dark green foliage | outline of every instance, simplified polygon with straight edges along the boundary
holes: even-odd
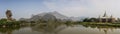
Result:
[[[120,23],[97,23],[93,22],[95,23],[91,22],[82,22],[84,23],[79,23],[82,25],[87,27],[88,26],[92,26],[92,28],[97,27],[95,26],[106,27],[111,27],[120,28]]]
[[[9,26],[20,25],[20,22],[18,21],[14,21],[8,22],[7,19],[0,19],[0,27],[4,26],[2,25]]]
[[[17,27],[12,26],[11,27],[7,27],[5,28],[1,27],[0,30],[1,33],[6,33],[10,31],[16,30],[20,29],[20,26],[15,26]]]
[[[85,22],[96,22],[97,19],[95,18],[86,18],[82,21]]]
[[[3,19],[5,18],[1,19],[0,18],[0,23],[7,22],[7,19]]]

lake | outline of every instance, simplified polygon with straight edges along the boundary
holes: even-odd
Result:
[[[119,34],[120,33],[120,29],[115,27],[93,27],[89,26],[77,25],[68,25],[62,24],[64,25],[50,25],[52,26],[48,25],[50,26],[45,25],[41,25],[43,26],[39,25],[31,26],[23,27],[9,28],[0,28],[0,34]]]

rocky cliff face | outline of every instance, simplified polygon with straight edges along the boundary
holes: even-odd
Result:
[[[70,20],[73,21],[80,21],[82,19],[79,17],[68,17],[61,14],[55,11],[56,12],[50,12],[42,13],[35,15],[34,15],[27,21],[36,21],[43,20],[47,21],[50,20],[55,20],[64,21],[62,22]]]
[[[50,14],[45,14],[44,17],[43,15],[41,19],[45,21],[53,21],[57,20],[55,16]]]
[[[38,16],[43,16],[47,14],[49,14],[53,15],[58,19],[63,19],[68,18],[68,17],[61,14],[55,11],[54,12],[50,12],[38,14]]]
[[[52,19],[52,20],[61,19],[62,20],[67,18],[69,18],[57,12],[46,12],[48,13],[43,13],[35,15],[30,18],[30,20],[35,20],[33,21],[41,19],[47,20]]]
[[[12,21],[12,14],[11,10],[7,10],[6,13],[7,21]]]

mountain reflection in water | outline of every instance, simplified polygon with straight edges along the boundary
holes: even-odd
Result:
[[[120,32],[118,31],[120,31],[119,27],[115,27],[105,26],[97,26],[89,25],[85,25],[71,24],[67,25],[69,24],[65,25],[67,24],[52,24],[54,23],[48,24],[44,23],[40,23],[33,26],[21,27],[20,26],[16,27],[0,28],[0,34],[119,34]]]
[[[31,26],[32,30],[42,32],[44,34],[56,34],[60,31],[66,28],[68,26],[61,24],[63,25],[53,24],[46,24],[48,25],[44,24],[38,24],[36,25],[32,27]]]

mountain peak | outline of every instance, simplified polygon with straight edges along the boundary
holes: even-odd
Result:
[[[53,11],[53,12],[58,13],[57,11]]]
[[[46,12],[38,14],[36,15],[41,17],[47,14],[48,16],[48,14],[52,15],[56,17],[56,19],[64,19],[69,18],[67,16],[63,15],[56,11],[52,11],[54,12]]]
[[[49,13],[58,14],[61,14],[59,12],[55,11],[51,12],[47,12]]]

